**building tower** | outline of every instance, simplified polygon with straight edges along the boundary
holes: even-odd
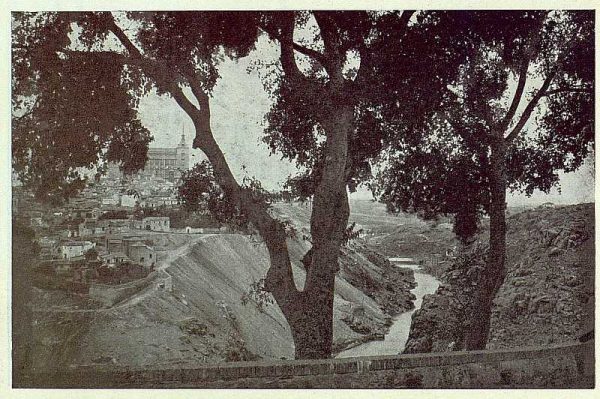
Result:
[[[186,171],[189,169],[190,153],[190,149],[186,143],[185,138],[185,134],[182,126],[182,133],[180,142],[176,148],[177,158],[177,168],[182,171]]]

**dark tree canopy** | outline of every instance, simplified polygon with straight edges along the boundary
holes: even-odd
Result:
[[[198,90],[211,91],[219,77],[218,63],[222,56],[243,57],[253,50],[258,36],[266,33],[273,39],[282,39],[282,27],[290,17],[290,13],[265,12],[130,12],[116,17],[110,13],[74,13],[14,13],[13,18],[13,166],[24,182],[40,191],[40,198],[58,190],[61,196],[74,195],[82,186],[82,168],[102,167],[105,161],[118,161],[125,172],[131,173],[143,168],[151,135],[139,121],[136,110],[140,97],[155,89],[158,94],[168,94],[173,80],[188,85],[180,77],[192,77],[199,82]],[[400,136],[415,136],[414,132],[423,130],[446,96],[446,85],[453,79],[471,44],[462,38],[472,23],[445,12],[400,12],[382,13],[351,11],[327,13],[321,18],[335,28],[340,52],[347,55],[340,63],[355,60],[356,66],[345,71],[345,79],[355,82],[341,100],[353,103],[355,132],[350,141],[351,168],[346,179],[351,190],[372,176],[371,166],[384,147]],[[325,135],[319,119],[331,112],[327,99],[314,96],[308,101],[311,93],[330,84],[331,65],[323,65],[323,32],[317,31],[314,42],[303,46],[295,44],[296,51],[309,59],[310,70],[301,74],[300,79],[312,81],[306,92],[297,90],[298,77],[286,72],[269,88],[276,101],[267,118],[265,141],[273,151],[296,162],[304,172],[290,181],[300,196],[312,195],[323,164]],[[120,35],[130,35],[138,49],[124,53]],[[298,28],[310,23],[314,13],[298,12],[295,23]],[[113,29],[125,20],[134,27],[132,33]],[[33,166],[49,160],[57,166],[51,170]],[[158,66],[158,61],[169,66],[173,76]],[[135,59],[140,50],[146,60]]]
[[[53,191],[60,197],[73,196],[83,185],[82,168],[102,167],[106,161],[118,161],[125,172],[132,173],[143,167],[151,135],[138,119],[136,107],[140,98],[155,88],[158,94],[168,94],[173,77],[157,65],[136,59],[136,51],[142,51],[146,59],[160,61],[172,69],[175,80],[187,85],[180,77],[194,77],[200,84],[200,89],[210,93],[218,78],[218,61],[223,55],[236,58],[246,56],[254,48],[258,35],[266,33],[273,39],[283,38],[281,27],[290,17],[290,13],[265,12],[131,12],[115,17],[110,12],[93,13],[14,13],[13,18],[13,166],[25,183],[38,191],[41,198]],[[355,131],[349,144],[352,163],[346,179],[351,190],[371,177],[371,165],[385,146],[401,135],[423,129],[445,95],[445,88],[466,54],[468,43],[460,38],[470,26],[467,20],[459,24],[448,13],[404,12],[381,13],[353,11],[326,13],[326,22],[336,27],[340,52],[358,65],[345,71],[345,78],[355,84],[343,97],[354,105]],[[283,72],[279,81],[269,88],[276,101],[268,116],[265,140],[274,152],[295,161],[304,172],[289,181],[300,196],[312,195],[323,164],[325,135],[319,119],[331,111],[325,98],[314,96],[308,101],[305,93],[296,89],[297,76]],[[313,42],[295,50],[309,58],[311,68],[299,78],[311,80],[312,91],[326,87],[331,80],[320,52],[323,48],[323,34],[319,30]],[[123,54],[122,31],[113,29],[125,19],[135,27],[132,38],[138,49]],[[295,18],[297,27],[309,24],[312,13],[300,11]],[[37,166],[50,161],[57,166],[51,170]]]
[[[582,11],[516,12],[448,12],[450,19],[465,26],[465,35],[461,40],[468,41],[466,61],[459,66],[461,72],[453,84],[437,88],[444,93],[444,100],[427,123],[400,136],[386,155],[377,180],[376,192],[392,211],[416,211],[428,219],[441,214],[456,214],[457,232],[465,229],[464,238],[473,233],[473,220],[467,222],[466,215],[476,218],[490,210],[489,179],[490,166],[488,149],[494,139],[490,133],[495,129],[504,129],[508,144],[506,163],[508,188],[531,194],[537,189],[546,192],[557,185],[560,171],[570,172],[580,167],[587,155],[594,138],[593,13]],[[522,103],[531,105],[517,111],[509,96],[522,89]],[[537,114],[536,122],[527,123]],[[518,82],[521,75],[524,87]]]
[[[194,76],[202,82],[202,88],[210,92],[218,77],[215,61],[223,48],[226,55],[233,57],[245,56],[253,47],[258,33],[256,22],[259,14],[234,12],[216,13],[148,13],[133,12],[115,17],[109,12],[63,12],[13,13],[12,65],[13,145],[13,167],[25,185],[34,189],[39,199],[59,200],[75,195],[85,184],[84,170],[103,172],[107,162],[118,162],[125,173],[134,173],[145,166],[148,145],[152,139],[151,133],[140,123],[136,108],[140,98],[154,89],[160,94],[166,94],[172,82],[168,78],[175,73]],[[130,48],[124,54],[119,35],[126,35],[121,28],[115,28],[124,18],[139,28],[133,38],[148,58],[140,60]],[[173,71],[161,70],[152,60],[165,61]]]
[[[346,78],[354,83],[351,90],[345,92],[343,101],[351,103],[354,108],[354,132],[349,143],[351,166],[347,179],[348,188],[353,192],[359,184],[369,181],[372,176],[372,165],[377,162],[382,151],[390,145],[396,145],[399,136],[407,140],[407,145],[414,146],[419,140],[415,132],[423,132],[431,118],[444,103],[447,85],[455,80],[459,67],[463,62],[470,44],[462,39],[468,27],[467,23],[458,24],[447,13],[406,11],[401,13],[333,12],[331,18],[339,22],[343,39],[339,45],[359,65],[355,70],[348,68]],[[305,172],[291,178],[288,183],[294,192],[301,197],[311,196],[321,176],[320,172],[323,162],[324,131],[318,121],[324,115],[333,111],[317,99],[309,102],[284,81],[277,89],[276,102],[267,117],[268,123],[264,140],[274,152],[296,162]],[[317,63],[308,73],[319,85],[326,86],[330,80],[323,67]]]

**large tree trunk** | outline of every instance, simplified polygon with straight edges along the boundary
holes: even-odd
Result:
[[[331,356],[333,337],[333,313],[334,281],[335,273],[320,281],[317,286],[313,286],[300,293],[293,307],[284,313],[289,324],[294,342],[296,359],[312,359],[327,358]],[[331,261],[336,262],[337,258]]]
[[[265,281],[265,289],[271,292],[290,326],[296,349],[295,357],[299,359],[326,358],[331,356],[333,336],[333,302],[335,275],[338,270],[338,258],[349,216],[349,208],[345,180],[347,163],[348,137],[352,129],[353,107],[341,105],[334,110],[323,124],[327,134],[325,157],[322,176],[315,193],[311,218],[312,254],[310,265],[307,269],[304,289],[300,292],[295,285],[283,225],[269,215],[263,202],[258,201],[245,189],[239,186],[230,170],[223,154],[212,135],[208,120],[200,114],[193,118],[197,132],[194,147],[202,149],[213,167],[217,181],[230,199],[239,206],[257,228],[267,247],[270,258],[270,266]]]
[[[505,217],[506,205],[506,145],[501,135],[491,146],[490,165],[490,171],[489,175],[491,200],[490,213],[489,258],[486,267],[479,276],[476,296],[474,301],[472,319],[469,330],[465,339],[466,350],[474,350],[485,349],[488,339],[493,301],[505,278],[506,272],[505,264],[506,242],[506,221]]]
[[[333,294],[340,247],[344,239],[349,213],[346,183],[348,167],[348,139],[353,130],[353,98],[345,92],[346,83],[342,73],[346,53],[339,48],[339,31],[326,15],[317,15],[324,42],[325,52],[321,60],[330,78],[326,88],[306,78],[299,70],[294,60],[293,37],[295,22],[295,13],[286,13],[287,19],[282,18],[277,35],[281,45],[281,63],[287,80],[303,93],[307,100],[315,99],[314,104],[322,118],[321,123],[327,135],[321,180],[316,187],[311,218],[312,259],[307,269],[304,289],[300,292],[295,285],[287,245],[284,225],[269,215],[266,203],[255,198],[249,190],[239,185],[232,173],[222,151],[215,140],[210,125],[210,110],[209,97],[193,70],[181,71],[198,102],[197,106],[191,102],[167,68],[157,68],[152,61],[144,59],[135,46],[113,22],[111,29],[130,52],[134,59],[141,60],[147,70],[154,74],[157,80],[163,82],[174,99],[193,121],[196,133],[192,147],[202,149],[213,168],[215,178],[229,200],[243,212],[258,230],[268,249],[270,260],[270,266],[265,279],[265,289],[272,293],[290,326],[296,347],[296,358],[325,358],[331,355],[333,331]]]
[[[295,285],[286,240],[285,229],[282,224],[270,216],[265,203],[256,199],[237,183],[211,131],[209,98],[199,86],[192,84],[192,91],[198,100],[199,108],[190,105],[176,85],[172,86],[171,93],[192,119],[196,129],[194,147],[202,149],[213,167],[216,179],[228,198],[235,203],[256,227],[264,240],[270,256],[270,266],[265,279],[265,289],[272,293],[290,326],[296,349],[295,357],[299,359],[326,358],[331,356],[333,336],[333,304],[335,276],[339,268],[338,259],[349,216],[349,208],[345,181],[349,170],[348,141],[353,129],[354,108],[353,99],[346,94],[346,83],[342,73],[346,53],[339,51],[337,32],[331,23],[324,22],[320,25],[325,45],[324,64],[330,79],[326,87],[312,84],[304,77],[295,64],[293,48],[294,15],[290,13],[280,29],[281,57],[282,66],[290,84],[307,93],[310,86],[320,95],[315,104],[319,109],[319,121],[326,134],[322,172],[314,194],[311,220],[312,256],[306,267],[306,277],[303,290],[299,291]]]
[[[338,260],[349,213],[346,189],[340,194],[337,201],[334,200],[326,206],[335,209],[338,213],[331,213],[332,217],[328,220],[320,221],[330,233],[329,237],[313,237],[313,244],[310,263],[306,271],[306,280],[304,288],[301,294],[301,300],[297,302],[296,311],[288,320],[293,334],[296,351],[296,359],[308,359],[327,358],[331,356],[333,339],[333,306],[335,277],[339,267]],[[313,215],[320,213],[315,209]]]
[[[339,268],[338,260],[348,222],[349,208],[346,185],[348,138],[352,128],[352,106],[341,105],[322,122],[327,134],[324,164],[322,178],[315,191],[311,219],[311,228],[312,248],[310,252],[311,258],[306,260],[306,281],[299,300],[288,318],[293,335],[296,349],[296,358],[301,359],[327,358],[331,356],[333,339],[333,307],[335,276]]]

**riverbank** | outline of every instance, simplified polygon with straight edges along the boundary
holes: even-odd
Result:
[[[390,355],[397,354],[402,352],[408,338],[412,320],[412,314],[420,308],[425,295],[434,294],[440,283],[435,277],[423,272],[419,265],[410,264],[411,259],[405,259],[402,264],[396,264],[397,268],[401,270],[408,270],[414,273],[415,284],[411,292],[414,299],[412,303],[411,310],[401,313],[392,318],[388,331],[377,340],[366,342],[351,346],[337,354],[335,358],[343,358],[363,356],[371,356]]]

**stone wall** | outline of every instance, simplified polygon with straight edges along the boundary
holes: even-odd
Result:
[[[102,303],[106,307],[110,307],[117,303],[138,292],[149,285],[153,280],[157,278],[158,274],[157,272],[151,272],[147,277],[127,283],[117,285],[95,284],[91,284],[89,288],[89,297]]]
[[[111,388],[115,387],[174,388],[188,387],[193,388],[508,388],[512,387],[531,388],[592,388],[594,379],[594,340],[584,343],[573,343],[547,347],[538,347],[503,350],[441,353],[298,361],[240,362],[180,369],[153,369],[137,370],[113,368],[83,367],[58,372],[34,375],[28,386],[34,387]]]

